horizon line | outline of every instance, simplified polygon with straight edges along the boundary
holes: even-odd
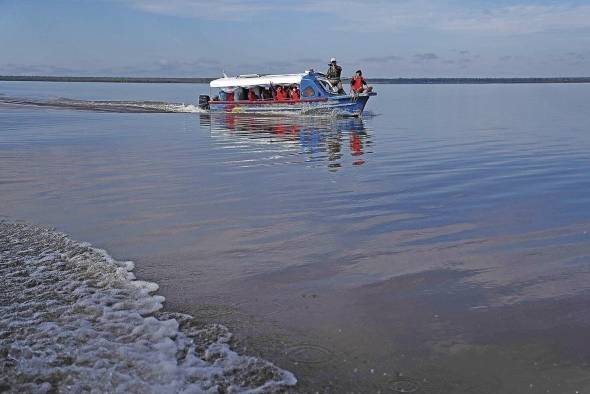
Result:
[[[414,84],[437,83],[441,84],[462,83],[590,83],[590,76],[568,76],[534,77],[529,77],[377,77],[367,78],[368,82],[379,84]],[[148,77],[126,76],[59,76],[37,75],[0,75],[0,81],[8,82],[12,81],[21,82],[96,82],[129,83],[209,83],[219,77]],[[342,78],[342,80],[348,80],[351,78]]]

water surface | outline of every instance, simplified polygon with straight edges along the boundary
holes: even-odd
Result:
[[[590,85],[379,85],[363,119],[231,116],[190,113],[103,113],[89,105],[84,112],[65,104],[45,106],[15,104],[6,99],[112,101],[189,103],[207,88],[201,85],[33,83],[0,83],[0,174],[1,216],[51,226],[105,249],[116,258],[135,261],[138,278],[158,282],[168,310],[189,313],[202,322],[224,322],[235,334],[239,351],[259,355],[296,374],[301,392],[400,392],[447,393],[584,392],[590,390],[589,302],[590,257]]]

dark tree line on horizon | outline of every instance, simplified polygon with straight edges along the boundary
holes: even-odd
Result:
[[[378,84],[481,84],[504,83],[590,83],[590,77],[525,77],[503,78],[494,78],[486,77],[484,78],[367,78],[371,83]],[[51,76],[0,76],[0,81],[32,81],[55,82],[100,82],[123,83],[207,83],[218,78],[196,77],[169,78],[167,77],[99,77]]]

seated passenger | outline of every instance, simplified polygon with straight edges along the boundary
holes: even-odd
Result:
[[[260,98],[264,100],[268,99],[272,99],[272,95],[269,90],[263,87],[260,90]]]
[[[249,101],[254,101],[258,99],[258,98],[254,92],[254,91],[251,87],[249,90],[248,88],[248,92],[247,96]]]
[[[228,92],[226,96],[226,101],[232,101],[232,102],[234,101],[234,97],[235,93],[234,91],[230,91],[232,92]]]
[[[291,100],[298,101],[300,100],[300,94],[298,89],[296,85],[295,85],[291,88],[290,92],[290,96]]]
[[[235,101],[245,100],[247,97],[247,93],[245,88],[240,87],[235,89],[235,98],[234,96]]]
[[[275,100],[279,101],[283,101],[287,99],[287,95],[285,91],[282,86],[279,85],[276,89]]]
[[[362,75],[362,71],[361,70],[357,70],[354,76],[352,77],[350,82],[351,86],[351,94],[356,95],[363,93],[367,93],[372,91],[372,87],[368,86]]]

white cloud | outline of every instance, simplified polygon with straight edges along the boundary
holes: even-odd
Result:
[[[243,0],[120,0],[118,1],[126,2],[137,8],[151,13],[176,16],[189,17],[197,19],[218,20],[244,20],[263,13],[277,10],[280,6],[272,2],[256,0],[247,1]]]
[[[117,0],[129,3],[136,8],[153,13],[213,20],[246,20],[255,16],[264,15],[280,11],[296,13],[318,13],[326,16],[327,26],[344,29],[351,28],[376,31],[394,31],[406,28],[431,29],[444,31],[471,32],[491,32],[499,34],[530,33],[553,30],[590,28],[590,5],[561,4],[557,5],[542,5],[529,2],[518,5],[490,7],[486,9],[455,5],[433,0],[327,0],[320,1],[304,0],[284,0],[280,1],[244,0]]]
[[[590,28],[590,5],[516,5],[475,12],[468,12],[456,18],[448,18],[440,27],[447,30],[462,31],[482,31],[514,33],[531,33],[556,30]]]

